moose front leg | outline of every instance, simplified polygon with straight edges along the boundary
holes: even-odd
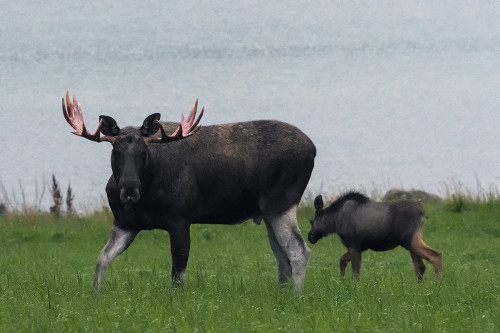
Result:
[[[344,277],[346,268],[350,260],[349,253],[350,252],[347,252],[341,257],[340,262],[340,268],[341,276]]]
[[[361,252],[355,249],[351,248],[348,249],[348,254],[351,261],[352,270],[354,279],[358,282],[360,278],[361,262]]]
[[[185,280],[186,276],[185,272],[189,256],[190,246],[190,230],[189,226],[176,226],[169,230],[170,241],[172,260],[172,282],[175,284],[183,284]]]
[[[123,229],[114,224],[109,238],[107,243],[102,250],[99,256],[96,264],[94,284],[94,288],[99,291],[103,278],[107,268],[113,259],[125,251],[129,246],[137,235],[137,231]]]

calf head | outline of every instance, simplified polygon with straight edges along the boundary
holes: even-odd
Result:
[[[183,114],[178,128],[171,135],[167,135],[159,122],[160,116],[158,112],[147,117],[140,128],[132,127],[119,128],[116,121],[112,117],[101,115],[99,119],[99,125],[97,131],[93,134],[89,133],[84,124],[81,105],[77,104],[76,97],[71,100],[67,91],[66,98],[66,105],[63,97],[62,104],[64,117],[74,130],[73,134],[98,142],[106,141],[112,144],[111,166],[120,194],[120,200],[124,203],[136,204],[140,200],[141,186],[147,173],[150,158],[149,145],[165,143],[182,139],[191,136],[201,128],[198,124],[203,114],[204,108],[196,119],[198,99],[186,120]],[[154,136],[160,129],[161,137]]]
[[[308,234],[308,239],[313,245],[320,239],[328,234],[327,230],[326,219],[324,219],[323,200],[321,195],[319,195],[314,199],[315,214],[314,218],[310,220],[311,225],[311,229]]]

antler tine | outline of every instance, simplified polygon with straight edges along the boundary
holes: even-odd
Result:
[[[201,119],[202,116],[204,111],[204,108],[202,108],[202,111],[197,119],[196,118],[197,109],[198,103],[198,98],[195,103],[195,104],[191,110],[189,115],[186,121],[181,121],[182,129],[184,133],[184,136],[188,136],[194,134],[200,128],[196,129],[196,127]]]
[[[73,95],[73,100],[69,97],[69,93],[67,90],[66,97],[66,106],[64,102],[64,97],[62,100],[62,104],[63,114],[66,120],[74,130],[73,134],[86,138],[92,141],[98,142],[107,141],[114,144],[115,137],[109,136],[105,136],[101,137],[100,132],[102,125],[102,120],[100,121],[97,129],[95,133],[91,134],[87,131],[83,118],[82,110],[81,105],[77,103],[76,97],[77,96]]]
[[[63,114],[67,122],[71,125],[69,118],[68,111],[67,111],[64,98],[62,98],[62,104]]]
[[[197,127],[197,126],[201,119],[204,113],[204,107],[203,107],[200,113],[200,114],[197,119],[193,124],[191,127],[190,131],[193,131],[194,128],[194,132],[193,133],[197,132],[201,127],[201,125]]]
[[[192,122],[195,117],[196,117],[198,102],[198,97],[195,102],[195,104],[191,109],[187,119],[186,118],[186,122]]]

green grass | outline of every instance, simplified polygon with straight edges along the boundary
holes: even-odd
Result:
[[[106,276],[102,292],[96,294],[92,287],[95,260],[106,241],[111,227],[112,215],[100,214],[79,218],[67,218],[57,221],[44,214],[25,216],[12,214],[0,218],[0,332],[25,331],[104,331],[255,332],[298,331],[331,332],[420,332],[461,331],[491,332],[500,331],[500,201],[482,203],[463,202],[458,208],[455,202],[428,205],[424,237],[427,244],[443,252],[444,276],[440,282],[435,278],[430,263],[423,283],[416,283],[409,253],[400,248],[386,252],[364,252],[360,283],[355,283],[350,277],[340,278],[338,262],[345,250],[337,236],[328,237],[311,246],[312,253],[303,292],[297,295],[291,288],[278,288],[276,265],[268,243],[265,227],[248,222],[238,226],[196,225],[191,228],[192,246],[187,272],[187,284],[183,287],[173,287],[170,280],[171,263],[168,234],[163,231],[143,231],[127,251],[113,262]],[[299,222],[303,236],[307,235],[312,209],[305,207],[299,211]]]

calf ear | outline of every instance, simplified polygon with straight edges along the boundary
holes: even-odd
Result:
[[[145,119],[140,129],[141,132],[144,137],[148,137],[155,134],[159,129],[160,126],[159,121],[160,117],[161,117],[160,113],[155,113],[145,118]]]
[[[323,208],[323,202],[322,195],[318,195],[315,199],[314,202],[314,206],[316,210],[317,211],[321,211]]]
[[[120,130],[115,120],[111,117],[103,115],[101,115],[100,117],[99,115],[99,120],[102,121],[101,133],[107,136],[116,136],[119,134]]]

